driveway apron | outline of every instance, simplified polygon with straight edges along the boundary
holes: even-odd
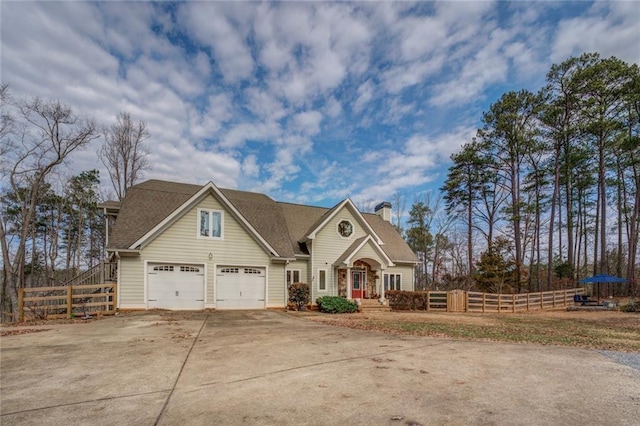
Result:
[[[272,311],[225,311],[188,313],[155,311],[125,315],[86,324],[56,326],[45,332],[3,338],[1,348],[1,424],[6,425],[22,424],[163,425],[258,424],[412,424],[416,425],[467,424],[635,424],[640,414],[640,371],[616,363],[592,350],[411,337],[331,327]]]

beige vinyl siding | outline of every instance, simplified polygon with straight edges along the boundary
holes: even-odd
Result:
[[[352,260],[356,260],[362,258],[369,258],[374,259],[379,262],[384,263],[384,259],[374,247],[372,247],[373,242],[368,241],[361,249],[357,251]]]
[[[384,274],[390,273],[402,275],[401,289],[407,291],[414,291],[414,270],[413,266],[409,265],[396,265],[396,266],[388,268],[383,271]]]
[[[310,282],[309,279],[308,262],[305,258],[305,260],[297,260],[286,265],[286,270],[300,270],[300,281],[307,284]],[[285,285],[286,283],[286,275],[285,277]]]
[[[268,269],[267,307],[282,307],[286,306],[285,293],[285,264],[271,264]]]
[[[334,268],[333,264],[343,253],[346,249],[350,247],[356,239],[367,235],[360,222],[351,213],[348,208],[343,208],[317,233],[315,239],[313,240],[312,255],[311,286],[311,298],[314,302],[319,295],[337,295],[337,289],[336,274],[333,273]],[[342,238],[337,232],[337,224],[344,219],[351,221],[354,226],[353,234],[348,238]],[[317,289],[318,283],[317,281],[318,269],[327,269],[326,281],[327,287],[327,292],[319,293]]]
[[[140,257],[121,257],[119,265],[119,298],[121,307],[126,308],[127,306],[139,308],[146,305],[144,298],[144,263]]]
[[[207,265],[206,288],[206,305],[212,306],[215,302],[214,291],[216,267],[224,265],[267,267],[268,299],[267,306],[283,306],[284,295],[283,270],[280,266],[271,264],[270,257],[247,231],[241,225],[213,196],[209,195],[196,206],[192,208],[143,249],[137,264],[127,264],[126,271],[120,271],[127,279],[122,278],[121,291],[123,304],[125,299],[137,303],[144,303],[144,261],[153,262],[179,262]],[[198,238],[198,208],[224,210],[223,229],[223,240],[217,240],[206,238]],[[209,253],[213,255],[209,260]]]

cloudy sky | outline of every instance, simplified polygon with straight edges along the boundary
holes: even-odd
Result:
[[[354,3],[310,2],[249,3],[245,2],[18,2],[3,0],[1,4],[1,79],[15,95],[60,99],[79,112],[93,115],[101,124],[112,125],[118,112],[127,112],[148,124],[151,168],[146,177],[201,184],[211,181],[222,187],[264,192],[279,200],[330,206],[348,196],[361,205],[392,199],[394,193],[404,194],[410,203],[414,196],[441,187],[451,154],[474,135],[483,111],[507,90],[540,89],[550,65],[589,50],[632,63],[640,62],[640,2],[524,2],[460,1],[407,3],[377,2]],[[89,149],[73,156],[72,171],[99,168],[106,183],[107,175],[96,154],[102,139]]]

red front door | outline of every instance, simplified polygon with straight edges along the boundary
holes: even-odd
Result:
[[[354,299],[361,299],[365,298],[366,276],[365,272],[361,271],[352,271],[352,293],[351,297]]]

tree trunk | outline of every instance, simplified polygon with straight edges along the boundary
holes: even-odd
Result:
[[[605,143],[604,136],[601,136],[599,151],[599,172],[598,170],[599,178],[599,184],[600,218],[600,259],[601,263],[600,268],[600,273],[607,274],[609,272],[606,249],[606,231],[607,227],[606,218],[607,201],[605,167]]]
[[[560,144],[556,143],[555,146],[554,171],[554,184],[551,199],[549,222],[548,245],[548,257],[547,280],[547,286],[551,287],[553,276],[553,267],[554,259],[553,252],[555,213],[560,185]],[[538,291],[542,291],[539,285]]]

